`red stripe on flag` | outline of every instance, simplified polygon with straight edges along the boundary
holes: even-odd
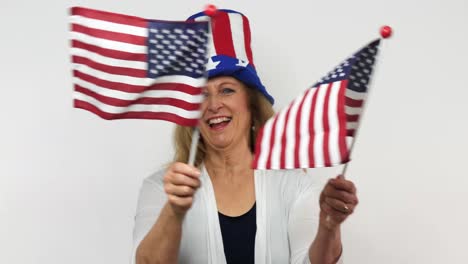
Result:
[[[270,147],[267,159],[266,168],[266,169],[270,169],[271,167],[272,155],[275,139],[276,126],[278,118],[278,114],[276,117],[275,115],[274,121],[272,126],[272,130],[270,134]]]
[[[345,102],[346,106],[353,107],[362,107],[363,103],[363,100],[358,100],[347,97],[345,97]]]
[[[193,95],[197,95],[201,94],[201,88],[197,88],[186,84],[180,83],[164,83],[154,84],[149,86],[137,85],[133,85],[115,82],[104,80],[81,72],[77,70],[74,70],[74,76],[78,78],[101,87],[105,88],[124,92],[135,93],[139,93],[143,92],[147,90],[165,90],[178,91]]]
[[[72,31],[81,33],[98,38],[127,43],[137,45],[145,46],[147,38],[139,36],[128,34],[116,32],[104,30],[92,28],[76,24],[72,24]]]
[[[253,166],[252,166],[255,170],[258,166],[258,161],[260,154],[261,152],[262,154],[262,149],[261,144],[262,146],[262,141],[264,133],[264,127],[262,127],[258,133],[256,139],[255,153],[254,157]]]
[[[353,115],[345,114],[346,116],[346,120],[349,122],[357,122],[359,119],[359,115]]]
[[[309,122],[308,127],[309,131],[308,132],[310,137],[309,138],[309,148],[308,146],[309,154],[309,166],[307,167],[315,167],[315,157],[314,153],[315,137],[315,128],[314,124],[315,114],[315,110],[318,94],[318,93],[320,86],[316,88],[314,89],[316,89],[311,101],[311,105]]]
[[[242,15],[243,24],[244,40],[244,44],[246,51],[247,58],[252,66],[255,67],[254,64],[251,47],[251,34],[249,26],[249,22],[247,17]]]
[[[325,164],[326,167],[331,166],[330,149],[329,143],[330,141],[330,136],[329,115],[329,103],[330,95],[333,83],[330,83],[326,89],[326,93],[324,101],[323,112],[323,120],[322,118],[323,124],[324,133],[323,146],[323,152]]]
[[[76,40],[72,40],[72,47],[87,50],[94,53],[107,57],[121,60],[134,61],[146,62],[147,61],[147,57],[146,53],[133,53],[115,50],[104,48],[97,46],[89,44]]]
[[[289,119],[289,115],[292,107],[292,103],[288,108],[287,112],[286,113],[283,131],[281,140],[280,157],[280,168],[283,169],[287,166],[285,166],[286,158],[286,153],[287,141],[286,143],[287,137],[286,139],[287,134],[287,130]]]
[[[96,62],[90,59],[79,56],[72,56],[72,61],[73,63],[86,65],[94,69],[108,73],[118,75],[128,76],[140,78],[146,78],[147,74],[146,70],[142,70],[138,69],[122,67],[112,66],[107,65]]]
[[[76,91],[94,98],[99,101],[105,104],[113,106],[122,107],[127,107],[134,104],[155,105],[169,105],[177,107],[185,110],[192,111],[198,110],[200,107],[200,103],[190,103],[179,99],[173,98],[166,98],[168,97],[160,98],[156,98],[148,97],[138,98],[135,100],[126,100],[105,96],[75,84],[75,91]]]
[[[346,131],[346,135],[352,137],[354,137],[355,133],[355,130],[353,129],[349,129]]]
[[[340,163],[344,163],[349,161],[349,157],[348,150],[346,143],[346,127],[347,121],[344,107],[345,95],[347,84],[347,80],[342,80],[344,81],[341,81],[340,89],[338,95],[338,102],[337,108],[339,127],[339,140],[338,145],[339,143],[340,159],[341,159]]]
[[[171,113],[163,112],[128,112],[117,114],[113,114],[105,112],[101,110],[95,106],[87,102],[75,99],[74,102],[74,107],[83,109],[92,112],[97,115],[104,119],[108,120],[117,119],[151,119],[164,120],[176,123],[183,126],[195,126],[199,123],[197,119],[190,119],[179,116]]]
[[[147,27],[147,20],[138,17],[108,12],[79,7],[72,7],[71,10],[71,14],[85,17],[93,19],[101,20],[109,22],[127,25],[139,27]]]
[[[85,81],[96,85],[105,88],[124,92],[135,93],[139,93],[143,92],[148,89],[147,88],[146,86],[140,85],[135,85],[127,84],[105,80],[98,78],[94,76],[83,73],[77,70],[74,70],[74,76]]]
[[[236,58],[235,50],[234,48],[230,23],[229,17],[228,13],[220,12],[216,15],[216,19],[211,20],[212,29],[216,53],[218,55],[223,55],[230,56]]]
[[[300,132],[301,122],[302,110],[305,99],[311,91],[311,89],[308,89],[304,94],[298,107],[295,123],[295,133],[296,141],[295,139],[294,158],[294,164],[295,168],[300,168],[300,163],[299,154],[300,146],[301,140],[300,142],[301,136]]]

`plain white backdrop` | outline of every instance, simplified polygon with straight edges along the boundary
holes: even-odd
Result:
[[[468,151],[467,85],[465,80],[468,57],[468,2],[464,0],[387,1],[375,0],[335,1],[238,1],[211,1],[219,7],[238,10],[250,17],[255,63],[262,79],[277,101],[276,109],[280,109],[347,56],[377,36],[380,25],[389,24],[395,29],[394,37],[384,43],[367,110],[347,177],[357,184],[360,206],[343,227],[345,263],[466,263],[468,227],[467,199],[468,177],[466,160]],[[72,108],[72,90],[68,34],[68,8],[75,5],[155,19],[182,20],[201,9],[209,2],[198,0],[107,1],[103,0],[75,1],[41,1],[1,0],[0,5],[0,74],[1,78],[0,123],[0,263],[19,264],[78,264],[129,263],[136,200],[142,179],[170,160],[173,154],[171,140],[172,124],[160,121],[136,120],[105,121],[90,113]],[[338,169],[317,169],[318,181],[334,175]]]

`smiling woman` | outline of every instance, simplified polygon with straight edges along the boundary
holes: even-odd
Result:
[[[199,124],[202,138],[208,148],[212,151],[230,149],[239,144],[248,146],[250,134],[251,122],[251,114],[248,106],[247,93],[247,88],[239,81],[231,77],[227,77],[221,76],[209,80],[205,89],[206,98],[201,108],[202,114]]]
[[[208,131],[216,131],[225,127],[234,119],[233,123],[237,126],[240,119],[252,119],[247,121],[248,129],[244,135],[248,135],[247,142],[251,152],[254,152],[254,145],[258,131],[269,118],[273,116],[274,112],[272,105],[260,92],[253,88],[249,88],[240,81],[232,77],[226,76],[222,76],[209,79],[204,92],[207,99],[202,106],[202,111],[203,115],[199,125],[202,135],[200,142],[199,141],[195,162],[195,166],[199,166],[205,158],[206,149],[205,140]],[[177,126],[174,133],[175,153],[175,161],[185,163],[188,159],[193,131],[193,127]],[[239,116],[239,120],[234,118],[234,114],[238,114],[243,111],[248,115]],[[227,109],[221,109],[225,101],[229,104]],[[240,127],[231,127],[232,132]],[[239,105],[245,108],[239,110]],[[215,106],[220,103],[221,107]]]
[[[184,164],[188,159],[193,128],[177,126],[175,132],[175,160],[170,166],[145,179],[140,194],[134,232],[135,247],[133,260],[139,264],[148,263],[209,263],[213,264],[232,263],[336,263],[341,257],[340,225],[353,211],[357,203],[354,184],[340,177],[330,180],[322,191],[307,173],[301,170],[259,171],[252,169],[254,143],[260,128],[273,114],[273,98],[266,90],[255,71],[250,45],[250,34],[247,17],[237,12],[229,10],[220,10],[211,20],[214,55],[210,54],[207,72],[209,80],[204,90],[206,98],[201,107],[202,116],[199,121],[201,136],[196,155],[195,167]],[[190,20],[203,20],[208,18],[202,13],[191,16]]]

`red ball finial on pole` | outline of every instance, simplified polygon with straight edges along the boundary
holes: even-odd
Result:
[[[204,12],[206,15],[211,17],[215,15],[217,11],[217,10],[216,6],[212,4],[207,4],[209,5],[206,5]]]
[[[382,26],[380,30],[380,33],[383,38],[389,38],[392,34],[392,28],[390,26],[384,25],[386,26]]]

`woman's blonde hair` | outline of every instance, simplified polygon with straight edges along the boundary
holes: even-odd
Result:
[[[265,124],[268,119],[274,115],[274,111],[272,105],[260,92],[255,89],[247,87],[247,95],[249,99],[249,106],[252,117],[252,128],[250,138],[250,148],[252,153],[254,153],[256,139],[260,128]],[[177,125],[174,131],[174,139],[175,151],[174,162],[180,162],[187,163],[189,156],[190,149],[193,130],[195,128]],[[203,140],[199,140],[194,166],[198,167],[202,162],[206,153],[206,149]]]

